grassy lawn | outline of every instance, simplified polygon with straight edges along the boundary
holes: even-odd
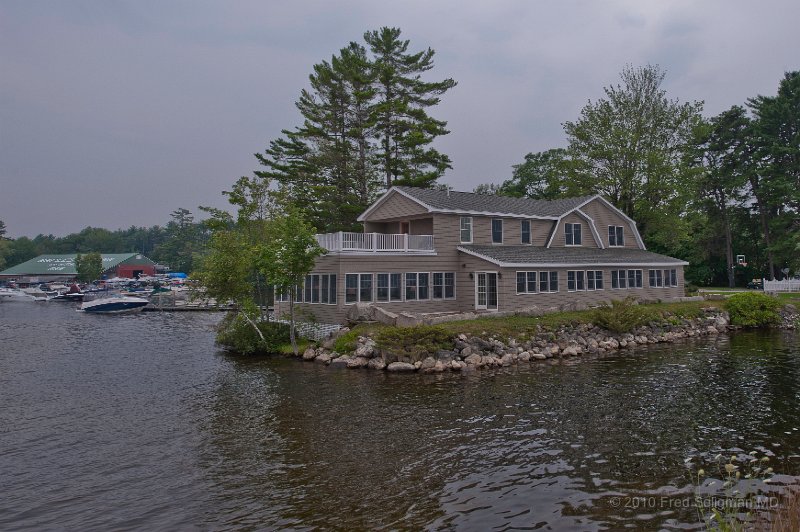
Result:
[[[518,316],[496,317],[489,316],[468,320],[444,323],[437,326],[453,336],[463,333],[468,335],[485,337],[490,336],[497,336],[501,338],[518,338],[529,337],[544,331],[552,331],[566,325],[576,325],[592,322],[593,310],[554,313],[540,316]],[[694,301],[690,302],[666,303],[643,305],[639,307],[645,314],[650,322],[672,316],[692,318],[703,315],[703,308],[714,306],[714,302]],[[375,323],[357,325],[349,332],[337,339],[335,349],[340,352],[345,352],[353,349],[358,336],[376,336],[380,330],[391,326]]]

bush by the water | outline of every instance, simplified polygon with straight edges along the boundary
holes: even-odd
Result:
[[[401,356],[409,358],[413,362],[435,354],[438,350],[448,350],[453,348],[453,337],[446,329],[436,326],[419,325],[411,327],[388,327],[380,330],[375,339],[377,347],[382,351],[387,362]]]
[[[592,316],[592,320],[594,324],[607,330],[618,333],[624,333],[629,332],[647,322],[649,317],[637,303],[634,298],[630,297],[621,300],[612,300],[610,304],[604,303],[593,312]]]
[[[764,327],[780,323],[781,320],[779,312],[782,305],[780,301],[775,298],[760,292],[741,292],[733,295],[725,301],[725,305],[726,309],[729,313],[732,324],[746,327]]]
[[[238,314],[229,314],[223,319],[218,328],[216,340],[218,344],[228,350],[239,354],[254,355],[269,354],[279,352],[280,347],[289,343],[290,328],[288,324],[273,322],[259,322],[258,327],[264,337],[263,342],[251,324]]]

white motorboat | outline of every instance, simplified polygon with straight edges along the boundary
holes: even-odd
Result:
[[[46,298],[38,298],[19,289],[4,288],[0,288],[0,302],[27,302],[46,301]]]
[[[120,294],[112,294],[102,296],[82,303],[80,309],[82,311],[92,313],[101,313],[114,314],[140,312],[150,302],[146,299],[135,297],[127,297]]]

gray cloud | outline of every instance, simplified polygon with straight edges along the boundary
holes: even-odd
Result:
[[[220,191],[255,168],[254,154],[282,129],[298,124],[294,102],[314,63],[327,58],[363,32],[384,25],[400,26],[415,49],[429,46],[437,50],[435,77],[453,77],[460,83],[433,113],[448,121],[452,133],[437,143],[455,162],[444,181],[466,191],[483,182],[504,180],[526,153],[565,145],[561,122],[574,119],[587,100],[602,97],[602,87],[616,82],[622,66],[658,63],[669,72],[665,85],[671,97],[706,101],[706,114],[714,114],[757,94],[773,94],[784,71],[796,69],[800,37],[793,26],[800,16],[800,4],[787,0],[764,3],[718,1],[700,2],[582,1],[553,4],[541,2],[425,2],[416,0],[388,5],[382,2],[96,2],[6,2],[0,5],[0,215],[12,235],[65,234],[89,225],[113,228],[166,223],[170,211],[180,206],[194,209],[198,204],[224,206]]]

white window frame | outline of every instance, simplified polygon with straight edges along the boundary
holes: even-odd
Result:
[[[567,270],[567,292],[579,292],[587,290],[586,285],[586,272],[583,270]],[[574,284],[574,288],[570,289],[570,275],[571,273],[573,278],[572,283]],[[579,281],[584,286],[580,287],[578,285]]]
[[[353,272],[345,274],[344,287],[344,304],[349,305],[364,302],[371,303],[375,302],[376,290],[376,274],[364,272]],[[371,295],[372,299],[368,301],[362,301],[361,296],[361,281],[363,276],[371,276]],[[356,276],[357,281],[356,288],[356,301],[347,301],[347,276]]]
[[[609,247],[625,247],[624,226],[610,225],[608,227],[608,237]],[[612,235],[613,237],[613,244],[612,241]]]
[[[532,245],[532,225],[531,220],[524,219],[520,221],[520,240],[521,244],[526,245]],[[524,228],[527,224],[527,230],[528,238],[527,243],[524,238],[525,233]]]
[[[604,279],[603,270],[586,270],[586,282],[585,286],[587,291],[595,291],[604,290],[604,286],[605,284]],[[598,288],[598,281],[600,285]],[[590,281],[590,276],[591,278],[591,284]]]
[[[468,216],[461,216],[460,219],[460,242],[462,243],[469,244],[473,242],[473,218]],[[469,239],[467,240],[464,239],[464,234],[465,230],[469,232]]]
[[[375,274],[375,303],[389,303],[403,301],[403,274],[399,272],[380,272]],[[388,293],[387,292],[388,300],[378,300],[378,275],[386,275],[388,283],[387,287]],[[400,292],[400,298],[392,298],[392,282],[393,276],[399,276],[399,281],[398,288]]]
[[[564,237],[565,235],[565,246],[572,247],[578,247],[582,246],[582,223],[578,222],[565,222],[564,226],[565,230]],[[575,244],[575,233],[574,226],[578,226],[580,228],[578,232],[580,236],[579,242]],[[571,237],[573,243],[568,243],[568,237]],[[567,231],[567,227],[571,227],[569,233]]]
[[[493,245],[502,245],[504,240],[504,220],[501,218],[491,218],[490,225],[491,235],[491,241]],[[500,241],[498,242],[495,241],[495,233],[494,226],[496,221],[499,221],[500,225]]]
[[[430,272],[430,300],[452,300],[456,299],[455,290],[456,286],[455,279],[455,272],[440,271]],[[450,297],[447,296],[447,275],[452,275],[453,283],[452,285],[453,289],[453,295]],[[436,297],[435,293],[437,285],[441,287],[441,291],[442,297]],[[440,286],[434,282],[437,275],[441,275],[442,282]]]
[[[517,295],[531,294],[535,294],[539,292],[539,271],[517,271],[515,277],[515,287]],[[524,291],[519,291],[519,275],[524,274]],[[530,290],[531,282],[531,275],[533,275],[533,283],[534,289]]]

